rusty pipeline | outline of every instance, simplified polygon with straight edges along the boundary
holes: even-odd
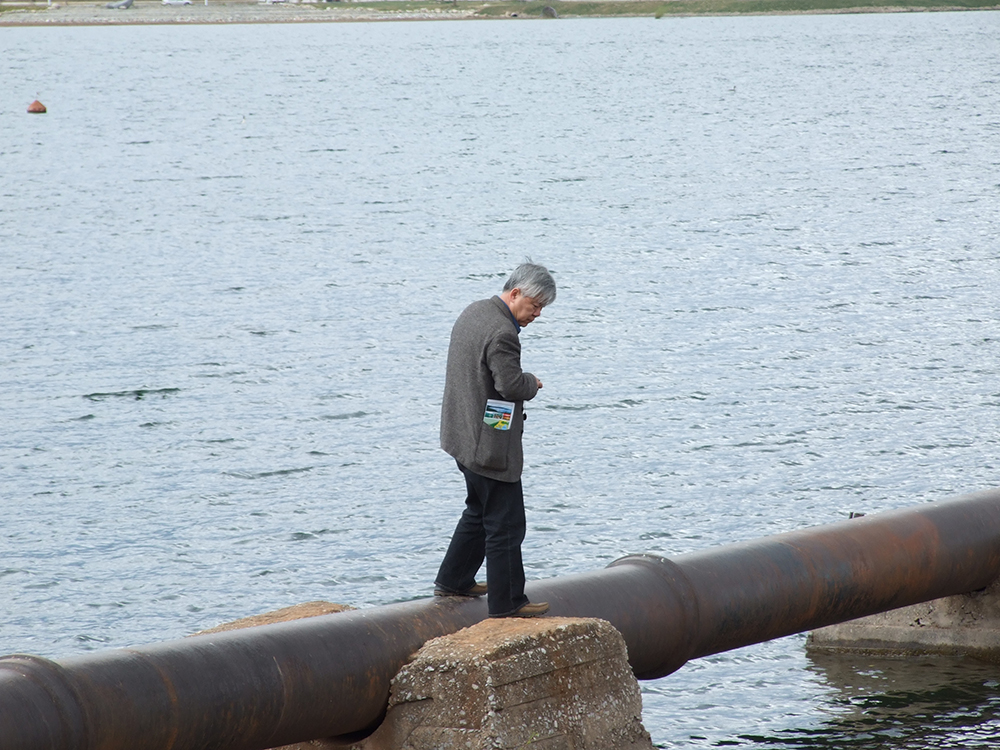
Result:
[[[19,654],[0,659],[0,750],[259,750],[317,738],[352,735],[374,729],[385,710],[391,678],[425,641],[471,625],[487,617],[485,601],[438,597],[63,659],[58,662]],[[551,602],[551,615],[604,618],[623,634],[634,673],[643,680],[665,676],[695,658],[924,601],[981,589],[1000,576],[1000,491],[990,491],[665,559],[654,555],[627,556],[598,571],[529,583],[529,598]]]

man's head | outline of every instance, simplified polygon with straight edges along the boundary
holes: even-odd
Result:
[[[527,325],[540,315],[543,308],[554,301],[556,297],[556,287],[554,279],[546,268],[528,261],[518,266],[511,274],[505,283],[501,297],[507,305],[514,317],[522,327]]]

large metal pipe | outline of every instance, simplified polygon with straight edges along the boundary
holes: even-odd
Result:
[[[391,677],[425,641],[477,623],[487,615],[484,601],[435,598],[64,659],[59,662],[18,654],[0,660],[0,750],[259,750],[300,741],[366,731],[376,726],[385,708]],[[907,605],[982,588],[1000,576],[1000,491],[991,491],[666,559],[649,555],[627,556],[596,572],[536,582],[528,587],[530,599],[550,601],[552,615],[604,618],[624,635],[633,669],[639,678],[659,678],[681,667],[687,660]]]

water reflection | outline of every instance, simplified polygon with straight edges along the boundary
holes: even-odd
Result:
[[[995,748],[1000,734],[1000,666],[957,657],[930,656],[875,657],[853,654],[817,652],[810,652],[808,669],[833,690],[824,707],[832,716],[814,727],[790,729],[773,736],[741,735],[740,739],[751,742],[757,747],[806,748],[881,748],[885,750],[927,750],[933,748]]]

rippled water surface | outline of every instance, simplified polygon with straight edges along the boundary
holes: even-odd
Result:
[[[1000,485],[1000,247],[1000,14],[965,14],[263,26],[1,29],[0,67],[0,485],[0,651],[56,656],[177,637],[240,616],[316,599],[371,606],[426,595],[462,503],[460,476],[437,446],[437,417],[449,326],[466,303],[496,291],[507,271],[527,254],[555,270],[560,298],[522,336],[525,365],[546,383],[531,407],[526,438],[529,578],[592,570],[630,552],[677,554]],[[808,657],[801,635],[693,662],[669,678],[643,684],[645,725],[662,748],[990,747],[1000,733],[1000,669],[956,661]],[[43,117],[24,113],[36,96],[50,109]]]

